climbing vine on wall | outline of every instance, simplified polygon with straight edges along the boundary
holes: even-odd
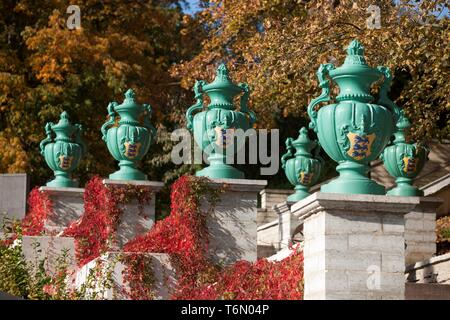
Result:
[[[124,264],[123,279],[127,285],[122,288],[122,296],[134,300],[155,298],[155,280],[151,256],[141,253],[167,253],[175,270],[177,283],[172,293],[172,299],[303,299],[303,256],[300,247],[291,248],[293,253],[284,260],[275,263],[262,258],[255,263],[240,261],[225,267],[212,262],[208,254],[208,230],[206,221],[219,200],[224,188],[212,188],[205,177],[182,176],[171,186],[171,211],[169,216],[159,221],[146,233],[137,237],[126,244],[120,262]],[[76,255],[79,268],[114,247],[116,232],[124,204],[136,199],[142,208],[151,200],[151,194],[144,189],[134,186],[115,187],[105,186],[101,178],[97,176],[89,181],[85,188],[84,199],[85,204],[84,213],[80,219],[74,222],[63,232],[63,236],[74,237],[76,242]],[[29,197],[30,213],[22,224],[24,230],[33,235],[42,233],[45,219],[53,211],[49,196],[35,189]],[[85,297],[83,290],[63,287],[65,276],[59,275],[57,280],[48,280],[39,287],[39,294],[35,298],[48,299],[75,299]],[[10,247],[5,243],[5,249]]]
[[[105,186],[101,177],[95,176],[86,184],[84,195],[84,212],[82,216],[79,220],[75,221],[64,231],[63,236],[75,237],[76,243],[76,254],[79,267],[94,259],[114,245],[116,240],[115,236],[121,213],[122,215],[121,205],[125,204],[134,199],[137,200],[141,208],[150,201],[150,194],[140,187],[130,186]]]
[[[44,231],[44,223],[47,218],[52,214],[53,210],[53,205],[48,194],[44,191],[40,191],[38,187],[35,187],[30,193],[28,197],[28,203],[29,209],[27,214],[22,221],[22,231],[24,235],[33,236],[41,235]]]

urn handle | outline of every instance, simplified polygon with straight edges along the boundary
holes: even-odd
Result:
[[[293,158],[295,153],[295,149],[292,143],[293,142],[293,138],[287,138],[285,143],[286,145],[286,149],[287,149],[286,153],[282,156],[281,161],[282,165],[282,169],[284,169],[286,165],[286,163],[289,159]]]
[[[52,122],[48,122],[45,126],[45,131],[46,135],[47,135],[45,139],[43,139],[40,143],[40,151],[43,156],[45,153],[45,146],[53,141],[52,136],[52,128],[54,125],[54,123]]]
[[[190,131],[192,129],[193,117],[193,112],[200,109],[203,109],[203,94],[202,87],[207,84],[206,83],[205,81],[201,80],[197,80],[195,83],[193,90],[194,90],[195,96],[194,98],[198,101],[193,105],[186,111],[187,127]]]
[[[329,75],[329,71],[335,69],[334,64],[321,64],[316,74],[319,81],[319,85],[322,89],[320,96],[312,100],[308,106],[307,111],[311,121],[308,127],[316,132],[317,132],[317,112],[314,108],[318,103],[329,101],[330,99],[330,82],[326,76]]]
[[[249,115],[249,126],[252,127],[254,123],[255,123],[257,119],[256,114],[252,111],[248,109],[248,103],[250,92],[250,88],[248,84],[244,83],[239,83],[238,87],[239,86],[242,90],[243,94],[240,99],[240,111]]]
[[[144,116],[144,126],[148,129],[150,130],[151,138],[151,142],[155,141],[157,136],[157,132],[156,128],[152,125],[151,121],[152,111],[153,113],[152,108],[150,104],[143,104],[144,109],[146,110],[146,114]]]
[[[84,142],[81,137],[81,136],[84,131],[84,129],[82,125],[80,124],[75,124],[75,126],[77,129],[76,133],[75,134],[75,142],[79,144],[81,148],[81,155],[83,156],[86,154],[87,148],[86,144]]]
[[[110,126],[114,125],[115,121],[115,108],[118,104],[118,103],[114,101],[109,103],[107,108],[109,117],[107,121],[103,124],[101,128],[102,136],[102,141],[103,139],[106,143],[107,136],[107,132]]]
[[[388,97],[388,93],[390,89],[392,81],[392,76],[391,72],[389,68],[384,66],[378,66],[377,69],[384,77],[384,80],[381,87],[378,102],[378,104],[385,106],[393,113],[395,125],[400,119],[401,117],[401,109]]]

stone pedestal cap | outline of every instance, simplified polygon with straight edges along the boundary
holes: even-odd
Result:
[[[240,179],[215,179],[209,178],[211,187],[219,187],[226,184],[227,189],[233,191],[241,191],[254,192],[258,192],[264,189],[267,184],[267,180],[262,180]]]
[[[129,185],[136,186],[149,189],[156,192],[160,191],[164,186],[163,182],[154,181],[136,180],[122,180],[104,179],[103,182],[104,185],[110,185],[125,186]]]
[[[62,187],[56,187],[40,186],[39,191],[48,193],[50,195],[58,194],[59,195],[72,196],[76,196],[79,194],[83,194],[85,189],[83,188]]]
[[[317,192],[292,205],[291,210],[292,214],[302,220],[320,211],[325,211],[332,212],[333,210],[355,212],[367,212],[380,213],[401,214],[405,214],[413,210],[421,201],[421,197],[412,197],[392,196],[374,195],[352,194],[347,194],[327,193]]]

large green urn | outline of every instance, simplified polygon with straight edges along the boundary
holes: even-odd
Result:
[[[45,131],[47,136],[40,144],[40,150],[45,159],[47,164],[54,172],[55,178],[46,184],[47,186],[54,187],[78,187],[78,182],[72,179],[72,171],[76,169],[83,155],[85,154],[86,148],[81,138],[81,135],[83,130],[80,124],[71,125],[68,114],[65,111],[61,113],[59,122],[55,124],[51,122],[47,123],[45,127]]]
[[[331,158],[338,163],[337,170],[340,176],[321,187],[321,192],[355,194],[372,194],[385,195],[385,187],[368,178],[369,162],[377,159],[385,147],[389,142],[399,115],[399,109],[387,96],[392,79],[389,69],[381,66],[376,68],[368,67],[364,55],[364,48],[358,40],[353,40],[348,47],[344,64],[336,69],[332,64],[322,64],[318,70],[317,75],[322,92],[320,96],[312,100],[308,107],[308,113],[311,119],[310,126],[318,135],[319,141],[322,147]],[[339,94],[333,99],[337,102],[321,107],[318,111],[314,109],[319,103],[330,101],[330,82],[328,77],[339,86]],[[373,83],[383,79],[378,101],[374,104],[374,98],[371,94],[370,89]]]
[[[429,151],[426,147],[415,143],[411,144],[406,142],[405,134],[405,130],[410,127],[410,121],[402,114],[396,126],[396,132],[394,133],[395,139],[390,145],[386,147],[380,157],[383,161],[385,167],[391,176],[393,176],[396,180],[396,187],[387,192],[388,195],[399,196],[423,196],[423,191],[412,185],[413,180],[421,171],[427,159]]]
[[[108,103],[108,119],[101,128],[102,138],[106,143],[109,151],[112,155],[119,163],[120,169],[109,176],[110,179],[117,180],[146,180],[147,176],[137,168],[138,163],[145,155],[148,151],[151,144],[156,138],[156,130],[153,126],[150,121],[152,110],[149,104],[139,105],[135,100],[135,92],[130,88],[125,94],[125,98],[122,104],[115,102]]]
[[[310,140],[307,129],[303,127],[299,132],[299,137],[295,140],[289,137],[286,141],[287,152],[281,157],[282,167],[290,183],[295,186],[295,193],[291,195],[286,199],[289,201],[296,202],[301,200],[310,195],[309,191],[309,187],[317,182],[321,173],[323,165],[323,160],[318,155],[319,146],[318,146],[317,142]],[[311,154],[314,148],[316,150],[315,155]]]
[[[244,174],[229,164],[226,163],[227,155],[233,155],[244,147],[243,139],[238,139],[239,135],[235,134],[237,129],[247,130],[252,127],[256,120],[255,114],[248,109],[247,103],[250,91],[248,85],[243,83],[235,84],[231,81],[225,64],[221,64],[217,69],[216,76],[213,82],[209,84],[202,80],[196,82],[194,88],[196,103],[187,110],[186,114],[187,124],[187,128],[193,131],[194,139],[200,147],[208,156],[209,165],[201,170],[196,172],[196,176],[203,176],[211,178],[244,178]],[[208,106],[204,107],[203,98],[203,93],[205,93],[210,97],[210,102]],[[239,110],[238,111],[233,101],[241,93]],[[204,110],[194,115],[193,113],[200,110]]]

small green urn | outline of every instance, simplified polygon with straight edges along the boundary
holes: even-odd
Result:
[[[317,75],[322,92],[320,96],[312,100],[308,107],[308,113],[311,119],[310,126],[318,135],[320,145],[331,158],[338,163],[337,169],[339,177],[321,187],[321,192],[355,194],[372,194],[385,195],[385,187],[368,178],[369,162],[377,159],[385,147],[389,142],[399,115],[399,109],[387,96],[392,81],[392,77],[388,68],[381,66],[374,68],[367,66],[364,55],[364,48],[357,40],[353,40],[347,48],[347,54],[344,64],[337,69],[331,64],[322,64],[318,70]],[[327,77],[337,84],[340,90],[338,95],[333,99],[337,102],[321,107],[318,111],[314,108],[320,103],[330,101],[330,82]],[[383,78],[378,101],[374,103],[374,98],[370,92],[371,85]]]
[[[48,166],[54,171],[55,179],[47,183],[47,186],[54,187],[78,187],[78,182],[71,178],[72,171],[76,169],[83,155],[85,154],[86,148],[81,138],[81,135],[83,130],[80,124],[71,125],[68,114],[65,111],[61,113],[59,122],[55,124],[51,122],[47,123],[45,127],[45,131],[47,136],[40,144],[40,150],[45,159]]]
[[[102,139],[106,142],[108,149],[111,154],[119,163],[120,169],[108,177],[114,180],[146,180],[147,176],[137,168],[137,164],[145,155],[148,151],[151,144],[156,138],[156,130],[153,126],[150,121],[152,110],[149,104],[138,105],[135,100],[135,92],[130,88],[125,94],[125,98],[122,104],[115,102],[108,103],[108,119],[103,125],[101,129],[102,135]]]
[[[238,139],[235,134],[238,129],[246,130],[252,127],[256,120],[255,114],[249,110],[247,105],[250,91],[248,85],[243,83],[235,84],[231,81],[226,66],[222,64],[217,68],[216,76],[213,82],[209,84],[202,80],[196,82],[194,88],[196,103],[187,110],[186,114],[187,124],[187,128],[193,131],[194,139],[203,151],[207,154],[210,165],[195,173],[198,176],[203,176],[211,178],[244,178],[244,174],[232,166],[226,163],[227,154],[232,155],[240,150],[243,146],[243,139]],[[210,103],[204,110],[203,97],[204,92],[210,97]],[[234,98],[241,93],[239,111],[233,103]],[[203,110],[194,115],[193,113],[199,110]]]
[[[393,176],[396,180],[396,187],[388,191],[386,195],[401,196],[423,196],[423,191],[412,185],[413,180],[421,171],[427,159],[429,150],[423,146],[415,144],[406,143],[405,134],[405,130],[410,127],[410,121],[402,114],[396,127],[395,138],[392,144],[386,147],[380,157],[383,161],[385,167],[391,176]]]
[[[314,148],[318,151],[318,145],[316,142],[309,139],[307,130],[304,126],[299,132],[299,137],[295,140],[289,137],[286,141],[287,152],[281,157],[282,167],[290,183],[295,186],[295,193],[291,195],[286,199],[289,201],[296,202],[301,200],[310,195],[309,191],[309,187],[317,182],[320,176],[323,166],[323,160],[316,154],[314,158],[311,153]]]

